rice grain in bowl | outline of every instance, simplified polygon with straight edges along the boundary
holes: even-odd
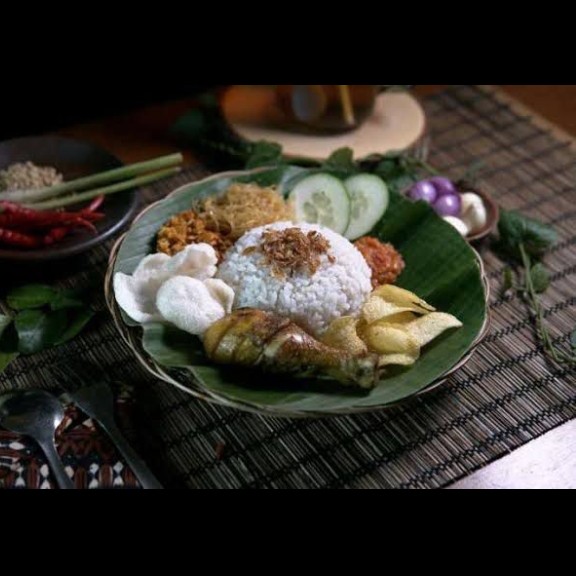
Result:
[[[361,253],[345,238],[323,226],[305,224],[295,225],[290,222],[282,222],[251,230],[243,236],[227,254],[216,276],[233,288],[236,294],[235,308],[256,308],[285,316],[314,335],[321,335],[336,318],[357,314],[371,291],[371,272]],[[301,231],[301,236],[318,240],[326,248],[325,253],[318,249],[313,262],[299,267],[281,267],[273,263],[263,249],[267,238],[274,232],[288,233]]]

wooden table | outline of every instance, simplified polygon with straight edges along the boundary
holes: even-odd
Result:
[[[534,441],[453,486],[458,489],[515,488],[576,488],[576,425],[575,421],[570,422]],[[179,150],[170,140],[167,129],[182,114],[195,104],[191,98],[142,108],[120,116],[112,117],[96,122],[73,126],[59,130],[59,134],[93,141],[110,150],[125,162],[132,162]],[[505,91],[563,130],[576,136],[576,85],[503,85]],[[445,86],[439,85],[417,86],[416,94],[423,96],[439,91]],[[185,152],[187,161],[192,160],[192,152]]]

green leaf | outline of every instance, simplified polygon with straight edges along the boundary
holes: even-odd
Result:
[[[402,151],[391,151],[384,154],[380,154],[376,153],[363,158],[359,162],[363,169],[365,169],[369,163],[371,165],[377,164],[386,160],[398,160],[406,154]]]
[[[173,136],[187,146],[192,146],[200,152],[208,153],[211,159],[225,160],[232,167],[243,168],[252,145],[233,136],[228,125],[222,115],[218,106],[214,106],[210,95],[200,100],[201,105],[179,118],[171,128],[170,131]]]
[[[528,254],[537,259],[542,258],[546,252],[558,241],[558,235],[554,229],[538,221],[526,217],[514,211],[502,211],[500,216],[499,227],[500,238],[499,247],[505,254],[521,262],[522,260],[520,245],[523,244]]]
[[[276,143],[262,141],[255,144],[246,163],[246,169],[252,169],[262,167],[277,166],[282,163],[282,147]]]
[[[4,371],[9,364],[18,356],[17,347],[17,338],[14,327],[12,318],[4,315],[0,315],[0,373]]]
[[[18,352],[14,352],[8,353],[0,352],[0,373],[1,373],[7,368],[10,363],[18,357]]]
[[[81,308],[87,306],[82,300],[80,291],[76,289],[67,289],[59,291],[50,303],[50,308],[54,311],[75,308]]]
[[[13,290],[7,295],[7,302],[10,307],[16,310],[22,310],[39,308],[50,303],[57,296],[57,291],[50,286],[38,284],[33,284],[20,287]]]
[[[415,182],[420,179],[418,166],[409,162],[402,156],[384,158],[374,169],[374,173],[382,178],[386,183],[390,189],[397,193],[401,194]]]
[[[0,313],[0,338],[1,340],[2,336],[7,328],[12,324],[13,320],[10,316],[2,315]]]
[[[198,140],[210,132],[210,122],[206,113],[200,108],[196,108],[185,114],[176,121],[171,130],[174,135],[183,138],[189,139],[192,141]]]
[[[550,285],[550,277],[548,272],[542,263],[536,263],[530,271],[531,280],[535,291],[537,294],[541,294],[545,292]]]
[[[571,338],[571,344],[573,349],[576,350],[576,330],[572,333]]]
[[[18,339],[12,318],[5,316],[0,316],[0,372],[3,372],[8,365],[18,356]]]
[[[167,326],[162,324],[152,323],[143,327],[143,347],[150,355],[165,366],[176,367],[184,367],[197,364],[202,362],[206,363],[206,359],[201,349],[198,345],[198,338],[182,331],[172,326]]]
[[[505,267],[503,275],[503,282],[502,291],[504,295],[506,293],[514,287],[514,275],[513,270],[509,267]]]
[[[418,179],[408,174],[406,174],[393,179],[389,179],[385,180],[388,187],[392,190],[398,194],[404,194]]]
[[[322,169],[333,173],[337,173],[339,176],[344,177],[355,174],[358,170],[354,160],[354,151],[350,148],[342,148],[335,151],[321,166]]]
[[[43,312],[39,310],[24,310],[17,315],[15,319],[15,326],[18,336],[18,351],[23,354],[28,355],[39,352],[53,345],[61,336],[66,328],[67,320],[67,316],[65,311],[59,311],[48,313]]]
[[[0,334],[0,352],[5,353],[12,353],[18,351],[18,338],[15,327],[14,323],[11,318],[9,323],[3,322],[3,327]]]
[[[393,180],[406,174],[406,170],[397,157],[396,159],[388,158],[381,161],[376,167],[374,172],[378,175],[384,179],[388,179]]]
[[[95,315],[97,313],[89,308],[87,308],[76,313],[72,318],[64,332],[55,340],[54,345],[60,345],[65,343],[76,337],[85,327]]]

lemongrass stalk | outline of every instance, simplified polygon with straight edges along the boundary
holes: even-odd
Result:
[[[181,163],[183,159],[182,154],[178,153],[121,167],[84,177],[46,188],[38,190],[4,192],[0,194],[0,200],[29,204],[38,203],[72,192],[76,192],[100,185],[105,185],[151,172],[168,168]]]
[[[341,101],[345,120],[348,125],[353,126],[356,124],[356,119],[353,106],[349,85],[338,85],[340,96]]]
[[[25,207],[37,210],[52,210],[88,201],[93,199],[101,195],[109,195],[152,183],[158,180],[178,173],[181,169],[178,167],[174,167],[108,186],[94,189],[89,191],[73,194],[34,204],[24,204]]]

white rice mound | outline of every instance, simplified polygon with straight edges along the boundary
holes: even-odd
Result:
[[[370,269],[361,253],[344,237],[323,226],[308,224],[294,224],[290,222],[281,222],[254,229],[246,233],[227,254],[216,275],[235,291],[234,309],[249,307],[269,311],[288,318],[313,335],[321,335],[334,320],[343,316],[356,315],[372,290]],[[310,231],[317,231],[331,244],[327,254],[321,256],[321,265],[312,277],[307,268],[281,278],[274,274],[260,250],[245,252],[248,247],[259,247],[264,230],[281,230],[298,227],[306,234]],[[329,255],[335,259],[333,263],[329,261]]]

